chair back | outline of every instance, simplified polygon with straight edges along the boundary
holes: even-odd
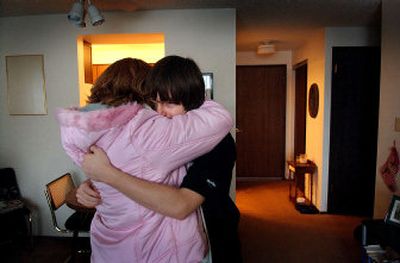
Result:
[[[1,168],[0,171],[0,200],[9,200],[20,199],[21,197],[20,191],[17,182],[15,172],[13,168]]]
[[[32,246],[32,221],[31,212],[22,197],[19,189],[16,177],[15,170],[10,167],[5,168],[0,168],[0,233],[0,243],[17,241],[22,237],[29,237]]]
[[[90,249],[78,249],[78,244],[80,243],[79,236],[79,232],[89,232],[94,213],[93,211],[87,212],[75,211],[65,220],[63,228],[59,227],[57,220],[56,214],[56,210],[63,206],[67,201],[67,196],[70,192],[74,190],[75,186],[70,173],[67,173],[63,175],[47,184],[46,183],[45,192],[46,198],[50,209],[52,220],[53,225],[56,231],[63,233],[72,233],[71,247],[72,251],[72,262],[76,262],[73,260],[76,253],[80,253],[89,251],[90,254]]]
[[[46,185],[45,193],[46,197],[50,210],[53,224],[56,230],[60,232],[71,232],[67,230],[60,228],[58,225],[56,216],[55,211],[63,205],[65,204],[66,200],[66,195],[76,187],[73,181],[70,172],[63,175],[47,184]]]
[[[54,180],[46,185],[46,189],[50,198],[49,202],[50,201],[49,205],[50,205],[52,210],[56,210],[64,204],[66,200],[66,195],[75,188],[75,185],[72,179],[71,173],[67,173]]]

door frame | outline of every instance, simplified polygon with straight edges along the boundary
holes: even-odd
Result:
[[[294,99],[294,116],[293,141],[294,139],[293,146],[293,153],[292,160],[294,160],[296,154],[295,149],[296,151],[296,114],[297,108],[296,104],[297,100],[296,95],[298,87],[297,86],[296,75],[296,71],[300,68],[304,66],[306,67],[305,78],[305,88],[304,109],[304,124],[303,122],[304,127],[302,127],[304,130],[304,136],[303,140],[304,154],[306,151],[306,133],[307,129],[306,125],[307,117],[307,106],[308,80],[308,62],[309,61],[305,60],[298,63],[293,66],[293,75],[294,83],[293,81]]]

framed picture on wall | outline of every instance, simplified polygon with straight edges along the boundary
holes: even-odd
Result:
[[[8,110],[10,115],[47,115],[47,107],[45,86],[44,65],[44,60],[43,55],[17,55],[15,56],[6,56],[7,89],[7,94]]]
[[[202,73],[203,78],[205,86],[206,97],[209,99],[213,99],[213,73]]]
[[[395,195],[394,194],[388,211],[385,218],[385,222],[388,224],[395,225],[399,227],[400,227],[400,196]]]

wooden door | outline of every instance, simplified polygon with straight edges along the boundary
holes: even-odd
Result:
[[[237,161],[236,172],[238,177],[259,177],[263,178],[280,177],[284,177],[285,157],[285,129],[286,107],[286,65],[275,65],[273,66],[237,66],[236,77],[237,125],[239,131],[237,134]]]
[[[91,43],[87,42],[88,41],[83,41],[83,47],[84,55],[83,53],[84,63],[84,82],[87,83],[93,84],[92,62],[92,50]]]
[[[329,178],[328,213],[368,216],[372,216],[374,203],[374,196],[376,169],[376,160],[379,98],[380,52],[378,47],[335,47],[332,52],[333,64],[332,80],[330,145]]]
[[[92,65],[93,77],[93,84],[101,74],[108,68],[109,64],[94,64]]]
[[[294,137],[294,153],[293,160],[300,154],[304,154],[306,149],[305,150],[306,140],[306,115],[307,83],[307,63],[303,63],[295,68],[295,114]]]

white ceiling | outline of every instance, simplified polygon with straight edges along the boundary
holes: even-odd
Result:
[[[122,0],[91,0],[102,11],[117,11],[132,12],[138,10],[173,9],[220,8],[235,8],[237,12],[237,51],[254,51],[260,42],[268,40],[274,41],[278,50],[289,50],[295,48],[303,43],[314,29],[330,26],[380,26],[381,0],[241,0]],[[67,13],[75,0],[0,0],[0,16],[11,16]]]

